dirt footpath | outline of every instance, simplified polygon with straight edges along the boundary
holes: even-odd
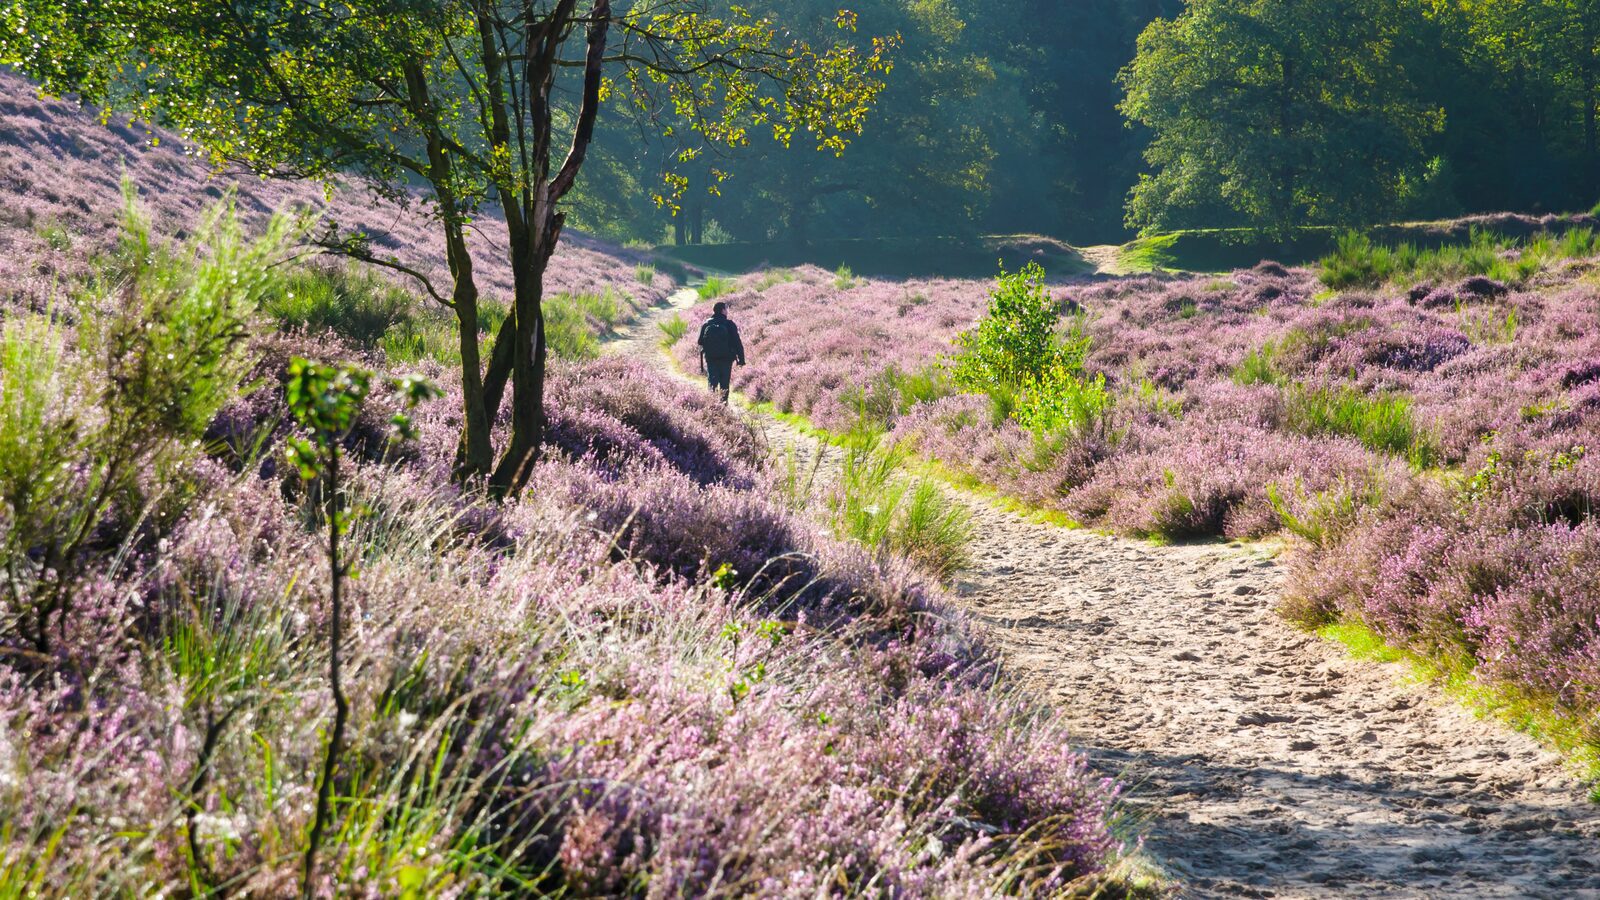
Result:
[[[1503,897],[1600,898],[1600,809],[1562,769],[1559,759],[1522,735],[1477,719],[1430,686],[1408,684],[1403,667],[1352,660],[1338,647],[1290,628],[1272,610],[1282,576],[1277,563],[1258,552],[1220,545],[1158,546],[1031,522],[964,494],[975,520],[974,565],[958,579],[954,592],[1003,650],[1013,681],[1056,709],[1075,728],[1077,745],[1131,786],[1129,805],[1144,821],[1147,849],[1191,897]],[[686,291],[633,327],[633,340],[616,341],[611,348],[666,367],[656,324],[695,299]],[[771,442],[809,452],[830,452],[795,430],[765,420]]]

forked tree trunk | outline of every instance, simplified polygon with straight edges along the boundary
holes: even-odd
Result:
[[[542,303],[544,274],[561,236],[565,216],[556,209],[574,185],[593,135],[602,84],[602,70],[611,14],[610,0],[594,0],[589,18],[581,107],[573,131],[571,145],[559,171],[549,178],[552,119],[550,101],[561,35],[572,22],[575,0],[564,0],[529,42],[524,65],[523,84],[528,96],[528,115],[535,137],[532,153],[532,179],[519,203],[507,207],[511,258],[515,283],[514,309],[498,336],[484,380],[484,408],[491,421],[497,413],[508,374],[513,388],[510,442],[490,478],[490,491],[499,496],[513,496],[525,486],[542,447],[545,420],[544,401],[547,349]]]

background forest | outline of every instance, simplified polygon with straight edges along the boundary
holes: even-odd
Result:
[[[582,227],[614,238],[686,243],[1043,232],[1077,244],[1120,243],[1137,229],[1352,224],[1508,210],[1539,212],[1586,210],[1600,195],[1595,112],[1600,83],[1600,2],[1583,0],[1075,0],[864,0],[854,5],[863,33],[900,33],[905,41],[873,125],[845,158],[783,149],[767,141],[728,155],[660,138],[613,107],[600,130],[602,177],[586,178],[577,218]],[[835,0],[783,3],[788,21],[828,30]],[[657,204],[668,171],[690,179],[676,203]]]

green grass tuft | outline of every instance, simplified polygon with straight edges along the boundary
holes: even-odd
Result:
[[[1411,399],[1403,395],[1370,395],[1350,387],[1310,387],[1296,383],[1286,391],[1285,426],[1304,435],[1332,434],[1354,438],[1370,449],[1404,457],[1418,468],[1431,467],[1437,454],[1432,439],[1417,428],[1413,420]]]
[[[689,323],[679,314],[675,313],[671,319],[657,323],[663,335],[661,342],[664,347],[673,347],[684,337],[689,327]]]
[[[698,292],[702,300],[712,300],[734,292],[738,289],[736,279],[730,277],[708,276],[703,285],[698,288]]]

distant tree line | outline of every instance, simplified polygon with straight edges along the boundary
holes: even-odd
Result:
[[[686,242],[1039,232],[1083,242],[1117,241],[1140,229],[1358,223],[1503,210],[1536,212],[1586,210],[1600,199],[1600,0],[922,0],[853,0],[863,31],[901,34],[904,42],[873,122],[847,157],[786,151],[770,142],[718,153],[636,125],[626,109],[607,110],[596,151],[606,176],[586,179],[577,202],[582,225],[619,237]],[[797,28],[829,29],[841,0],[764,0]]]

